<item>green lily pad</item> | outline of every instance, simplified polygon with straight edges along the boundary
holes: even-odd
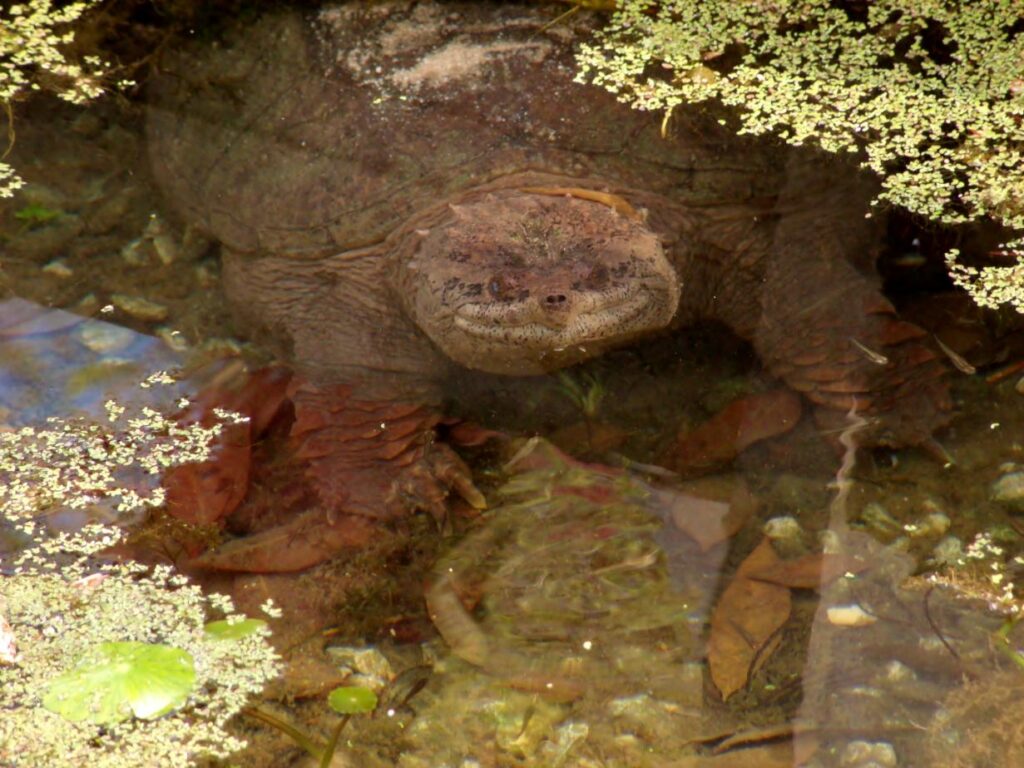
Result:
[[[359,686],[342,686],[331,691],[328,697],[328,703],[331,708],[340,714],[360,714],[372,712],[376,708],[378,700],[376,695],[372,690]]]
[[[257,633],[268,625],[264,620],[250,618],[232,623],[226,620],[218,620],[207,623],[204,627],[205,636],[214,640],[237,640]]]
[[[172,646],[134,642],[107,642],[90,649],[74,669],[51,681],[43,698],[43,707],[73,722],[85,720],[99,724],[113,724],[134,716],[143,719],[155,719],[181,706],[185,703],[195,684],[194,660],[187,651]]]

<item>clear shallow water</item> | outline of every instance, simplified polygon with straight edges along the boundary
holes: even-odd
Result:
[[[998,633],[1003,621],[985,605],[1015,578],[1020,544],[1013,495],[1023,458],[1018,374],[990,384],[984,378],[1014,360],[1014,340],[963,322],[970,311],[945,297],[923,296],[916,304],[952,310],[916,313],[935,333],[968,336],[980,374],[951,373],[958,416],[938,438],[955,462],[950,467],[919,450],[860,452],[853,464],[805,415],[794,429],[755,443],[697,480],[652,468],[672,465],[675,441],[732,404],[778,388],[747,346],[720,329],[701,327],[601,357],[564,378],[518,380],[466,376],[447,394],[452,414],[513,435],[539,435],[594,466],[578,465],[543,445],[462,449],[491,508],[480,517],[456,516],[455,535],[443,536],[421,515],[404,530],[384,529],[364,551],[297,575],[209,576],[209,582],[250,608],[272,594],[286,614],[272,625],[275,641],[294,665],[272,694],[308,730],[331,728],[321,695],[351,646],[371,646],[387,656],[388,668],[347,660],[346,665],[386,686],[405,671],[430,667],[423,690],[393,699],[395,714],[349,723],[340,765],[900,765],[1016,765],[1022,750],[1012,726],[1020,705],[1018,671]],[[219,290],[218,248],[175,222],[150,182],[137,114],[108,104],[83,113],[38,103],[21,119],[14,160],[31,184],[1,209],[4,244],[0,265],[9,294],[166,339],[102,332],[113,339],[103,355],[125,363],[99,367],[79,322],[62,315],[34,328],[17,315],[4,324],[0,379],[6,427],[74,413],[138,391],[134,381],[188,351],[161,351],[168,344],[196,348],[220,338],[245,338],[246,328],[232,326]],[[244,765],[288,765],[299,755],[279,733],[244,722],[253,745]],[[755,558],[767,525],[777,557],[802,564],[795,574]],[[28,224],[14,215],[32,203],[60,213],[50,221]],[[974,560],[961,553],[982,533],[999,549],[978,549]],[[730,752],[732,734],[748,734],[746,751]],[[968,565],[949,572],[936,561],[961,557]],[[727,444],[735,437],[712,430],[712,440]],[[595,388],[606,393],[595,403],[582,402]],[[928,582],[936,572],[956,588]]]

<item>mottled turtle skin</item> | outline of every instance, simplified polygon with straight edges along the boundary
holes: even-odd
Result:
[[[853,411],[867,420],[860,441],[901,445],[921,443],[945,421],[950,407],[942,366],[919,329],[898,319],[870,270],[878,241],[876,221],[865,216],[874,185],[870,179],[821,156],[736,137],[728,116],[703,108],[677,109],[663,134],[661,116],[632,110],[597,88],[574,82],[573,46],[597,21],[584,15],[545,30],[552,9],[536,5],[427,2],[339,6],[312,14],[285,11],[238,28],[216,44],[190,47],[166,60],[152,88],[149,128],[153,167],[165,195],[182,217],[222,242],[226,293],[246,328],[272,342],[313,382],[350,384],[363,397],[430,401],[444,377],[469,369],[524,376],[555,369],[623,344],[703,319],[723,322],[751,343],[767,368],[820,407],[818,414],[843,426]]]

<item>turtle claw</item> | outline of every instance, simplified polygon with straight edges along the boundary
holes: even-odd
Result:
[[[460,457],[447,445],[432,442],[425,450],[422,458],[403,472],[402,476],[394,482],[386,500],[389,516],[400,516],[409,512],[422,511],[429,513],[442,531],[446,529],[453,492],[476,510],[485,509],[487,505],[485,497],[474,485],[470,469]]]
[[[325,508],[347,513],[392,520],[416,511],[426,511],[442,525],[446,519],[453,493],[478,509],[486,508],[486,500],[473,483],[470,469],[449,446],[436,440],[435,429],[441,418],[430,408],[407,403],[375,402],[353,398],[350,388],[319,389],[303,383],[291,396],[296,409],[296,421],[292,434],[297,457],[306,461],[306,475]]]
[[[446,485],[450,492],[454,491],[473,508],[477,510],[487,509],[487,502],[485,497],[474,484],[471,471],[464,461],[447,445],[436,444],[430,458],[433,469],[434,476]]]

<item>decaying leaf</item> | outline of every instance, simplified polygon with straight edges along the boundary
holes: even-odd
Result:
[[[766,567],[753,569],[746,574],[748,578],[794,589],[816,589],[831,582],[847,573],[859,573],[867,568],[867,563],[855,557],[839,554],[812,553],[802,557],[785,561],[779,561]]]
[[[269,573],[291,572],[304,570],[345,549],[358,549],[366,546],[379,530],[379,524],[364,516],[339,514],[330,519],[324,510],[315,508],[299,515],[288,523],[257,534],[233,540],[193,560],[193,566],[211,570]]]
[[[182,424],[199,423],[207,427],[221,420],[217,412],[232,412],[244,415],[249,420],[225,422],[215,441],[213,456],[205,462],[180,465],[169,470],[162,480],[167,493],[167,507],[170,514],[183,521],[201,525],[220,521],[240,505],[249,488],[252,443],[260,436],[283,405],[286,391],[291,375],[286,369],[275,366],[210,386],[200,394],[179,419]]]
[[[458,419],[446,418],[440,423],[445,427],[447,439],[454,445],[462,447],[477,447],[483,445],[492,440],[502,441],[507,440],[508,436],[501,432],[483,427],[475,423]]]
[[[729,538],[737,532],[748,518],[758,510],[760,503],[749,491],[741,476],[723,475],[704,478],[686,483],[681,492],[671,495],[671,518],[675,526],[697,542],[701,550],[705,552],[715,545]]]
[[[708,655],[710,673],[724,700],[745,686],[756,664],[768,656],[768,646],[790,615],[791,597],[788,588],[750,578],[750,574],[773,566],[780,561],[769,541],[765,538],[740,566],[733,580],[723,593],[711,616]]]
[[[786,388],[744,397],[732,403],[693,430],[680,435],[668,463],[683,473],[709,469],[726,464],[756,442],[788,432],[797,424],[801,415],[800,397]]]

